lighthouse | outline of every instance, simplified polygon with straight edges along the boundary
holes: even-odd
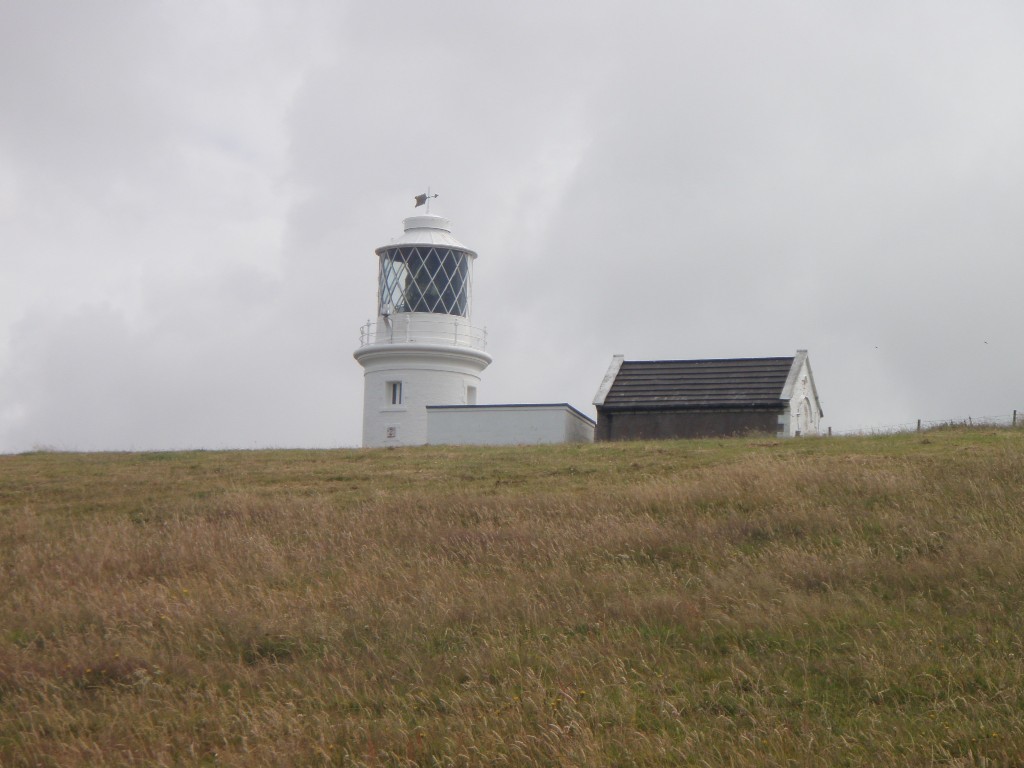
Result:
[[[422,445],[427,442],[427,406],[476,405],[480,374],[493,360],[486,352],[486,332],[471,324],[472,270],[477,254],[453,237],[448,219],[430,213],[404,219],[404,233],[390,244],[375,249],[379,264],[376,321],[370,321],[361,329],[360,344],[353,356],[364,369],[363,447]]]

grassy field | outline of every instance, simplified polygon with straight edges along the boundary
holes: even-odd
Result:
[[[617,765],[1024,766],[1024,429],[949,430],[895,436],[791,440],[690,441],[521,448],[0,455],[0,766],[170,765]]]

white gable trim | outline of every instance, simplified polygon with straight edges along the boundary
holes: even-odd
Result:
[[[618,354],[613,356],[612,360],[595,396],[593,402],[594,405],[603,405],[607,395],[611,388],[624,362],[624,354]]]
[[[824,416],[810,364],[807,350],[797,350],[785,384],[779,398],[787,402],[792,399],[794,389],[800,377],[802,370],[806,367],[808,382],[814,398],[814,404],[819,416]]]
[[[793,396],[793,391],[798,380],[801,371],[807,359],[807,350],[797,350],[796,354],[793,359],[790,370],[780,396],[782,400],[787,401],[791,400]]]

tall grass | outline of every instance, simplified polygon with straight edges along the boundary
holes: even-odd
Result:
[[[1024,431],[987,429],[867,438],[661,442],[505,449],[434,448],[369,451],[69,455],[48,453],[0,457],[0,766],[169,765],[1024,765]]]

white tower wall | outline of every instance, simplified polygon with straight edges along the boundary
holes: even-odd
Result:
[[[364,398],[363,447],[374,447],[427,444],[427,405],[471,405],[480,381],[480,374],[490,362],[490,356],[478,351],[439,345],[395,344],[382,349],[365,347],[355,354],[364,368]],[[395,382],[400,384],[400,403],[393,403]]]

